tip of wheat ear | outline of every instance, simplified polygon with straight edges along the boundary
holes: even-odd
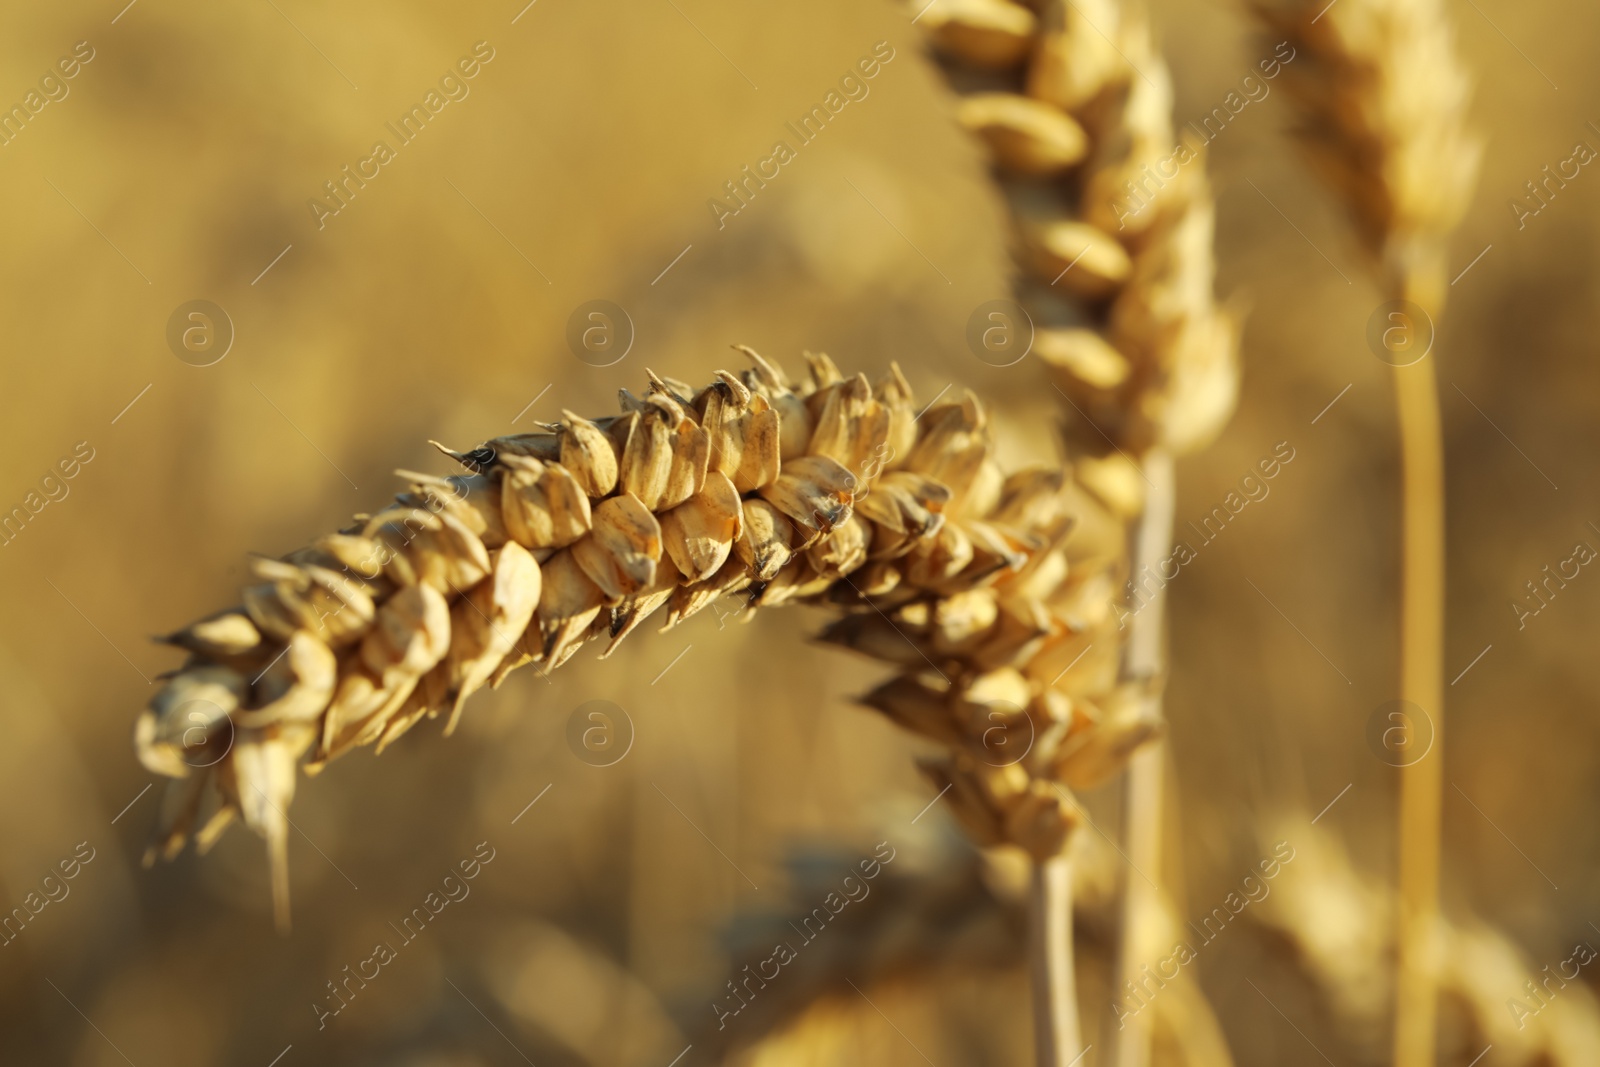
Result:
[[[1301,119],[1296,132],[1319,170],[1345,202],[1369,254],[1391,267],[1415,267],[1416,260],[1440,255],[1439,246],[1460,221],[1470,202],[1484,145],[1467,123],[1471,81],[1456,53],[1449,19],[1440,0],[1343,0],[1327,9],[1312,0],[1255,0],[1252,5],[1269,33],[1294,48],[1294,58],[1283,65],[1285,84],[1297,102]]]
[[[1024,277],[1017,296],[1041,325],[1034,347],[1074,409],[1078,443],[1085,451],[1117,448],[1137,454],[1158,446],[1179,454],[1196,450],[1213,438],[1232,414],[1238,391],[1238,318],[1213,299],[1212,235],[1214,207],[1200,142],[1192,136],[1175,139],[1171,121],[1172,93],[1166,66],[1151,45],[1148,21],[1113,0],[942,0],[918,16],[960,94],[956,120],[981,141],[1014,211],[1016,256]]]
[[[469,695],[527,662],[553,670],[592,640],[615,644],[663,608],[668,629],[729,594],[753,608],[808,599],[846,614],[827,638],[943,683],[906,693],[923,702],[907,725],[938,737],[953,751],[937,773],[958,786],[958,811],[989,840],[1011,840],[1042,854],[1055,850],[1074,820],[1062,794],[1044,779],[1079,783],[1101,774],[1146,727],[1104,713],[1088,698],[1109,687],[1116,653],[1108,566],[1071,555],[1072,510],[1092,507],[1059,469],[1004,474],[993,457],[985,412],[970,392],[920,413],[898,366],[874,388],[862,374],[846,378],[826,355],[808,355],[809,379],[795,389],[777,366],[746,349],[755,366],[698,390],[652,374],[642,397],[623,391],[620,414],[587,420],[569,412],[548,430],[496,438],[466,453],[437,446],[467,471],[447,476],[400,472],[408,487],[386,507],[279,559],[255,559],[242,602],[163,639],[190,654],[136,721],[136,748],[146,768],[174,779],[147,862],[177,854],[192,834],[204,850],[236,817],[268,840],[279,919],[286,918],[285,841],[298,766],[313,774],[354,746],[390,744],[424,718],[446,713],[452,730]],[[1038,737],[1023,763],[989,767],[982,748],[996,707],[1027,718]],[[1078,662],[1095,642],[1103,655]]]

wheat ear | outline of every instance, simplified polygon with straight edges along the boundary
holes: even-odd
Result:
[[[1319,169],[1344,201],[1389,298],[1412,302],[1429,321],[1406,325],[1432,333],[1444,304],[1446,242],[1469,202],[1482,148],[1467,130],[1468,79],[1455,54],[1452,36],[1440,0],[1345,0],[1328,7],[1312,0],[1258,3],[1258,11],[1276,36],[1282,34],[1304,58],[1285,69],[1303,120],[1299,132]],[[1442,440],[1433,352],[1406,366],[1393,360],[1402,463],[1401,696],[1432,719],[1432,748],[1423,758],[1402,769],[1399,821],[1399,956],[1394,1053],[1396,1067],[1423,1067],[1434,1063],[1438,953],[1433,941],[1438,909],[1443,759],[1444,517]]]
[[[1126,512],[1130,517],[1127,639],[1121,673],[1125,683],[1141,688],[1148,718],[1159,722],[1165,665],[1161,565],[1170,555],[1174,488],[1172,456],[1202,447],[1231,416],[1238,389],[1237,322],[1213,300],[1213,208],[1200,142],[1173,138],[1170,79],[1141,18],[1127,17],[1117,0],[1047,0],[1030,8],[1004,0],[963,0],[932,6],[922,18],[961,98],[957,118],[984,142],[1015,215],[1017,258],[1024,277],[1017,294],[1039,326],[1033,350],[1048,364],[1070,412],[1068,424],[1076,446],[1118,460],[1138,456],[1136,474],[1121,470]],[[1163,751],[1154,744],[1134,756],[1126,788],[1125,835],[1132,862],[1149,877],[1158,869]],[[1118,966],[1120,985],[1156,946],[1149,942],[1159,904],[1149,882],[1129,878],[1127,882]],[[1115,1036],[1107,1062],[1140,1067],[1150,1059],[1148,1018],[1138,1017]]]
[[[623,392],[622,415],[590,421],[568,412],[561,422],[452,455],[468,472],[444,478],[403,472],[411,487],[386,508],[279,560],[258,559],[242,605],[200,621],[165,640],[192,653],[137,721],[136,748],[149,770],[176,778],[149,861],[178,853],[193,830],[202,850],[237,816],[269,842],[278,922],[287,922],[286,815],[302,757],[310,773],[357,745],[387,746],[424,718],[448,712],[450,732],[472,692],[528,662],[556,668],[590,640],[609,639],[608,653],[650,615],[664,608],[669,628],[728,595],[755,607],[808,599],[841,614],[823,638],[898,666],[903,673],[864,699],[905,727],[947,745],[949,756],[924,765],[980,844],[1015,843],[1041,859],[1059,854],[1077,811],[1062,785],[1089,785],[1115,772],[1126,753],[1156,730],[1115,688],[1114,558],[1086,558],[1075,524],[1116,528],[1058,469],[1003,474],[993,456],[986,415],[973,395],[919,412],[897,366],[875,390],[863,375],[846,379],[827,356],[811,356],[809,380],[794,388],[781,369],[746,348],[754,368],[699,390],[653,376],[643,398]],[[1020,762],[984,747],[998,727],[1035,740]]]
[[[1281,937],[1295,966],[1315,986],[1340,1033],[1372,1062],[1380,1061],[1393,974],[1390,964],[1396,952],[1395,893],[1358,870],[1335,835],[1310,821],[1308,812],[1295,811],[1274,817],[1259,829],[1261,842],[1293,842],[1293,860],[1285,865],[1270,896],[1248,912],[1252,920]],[[1541,987],[1531,980],[1541,975],[1502,931],[1474,920],[1455,922],[1442,917],[1437,924],[1438,988],[1463,1032],[1453,1044],[1457,1063],[1466,1064],[1492,1044],[1495,1053],[1481,1062],[1512,1067],[1579,1067],[1594,1063],[1600,1052],[1600,1002],[1583,982]]]

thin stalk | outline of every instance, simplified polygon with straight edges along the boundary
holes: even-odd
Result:
[[[1171,455],[1158,447],[1144,455],[1142,466],[1147,485],[1144,510],[1130,533],[1131,578],[1136,588],[1150,589],[1152,595],[1132,617],[1121,670],[1122,681],[1141,685],[1147,713],[1160,717],[1165,666],[1164,622],[1165,580],[1159,570],[1170,555],[1175,508],[1175,474]],[[1136,976],[1148,944],[1147,930],[1160,904],[1152,880],[1159,879],[1163,777],[1165,761],[1164,742],[1159,739],[1132,756],[1125,782],[1123,838],[1131,869],[1125,872],[1113,996]],[[1148,1067],[1151,1047],[1150,1017],[1139,1011],[1125,1019],[1121,1029],[1111,1032],[1111,1050],[1105,1061],[1115,1067]]]
[[[1398,840],[1399,854],[1398,965],[1394,1051],[1395,1067],[1434,1067],[1437,1020],[1437,957],[1434,934],[1437,926],[1443,772],[1444,495],[1442,439],[1434,352],[1413,365],[1394,368],[1402,466],[1401,639],[1401,698],[1420,708],[1431,724],[1431,746],[1423,758],[1401,768]],[[1442,274],[1429,268],[1402,272],[1401,293],[1435,318],[1442,303]]]
[[[1030,962],[1037,1067],[1070,1067],[1082,1054],[1075,984],[1072,919],[1072,867],[1065,854],[1034,862],[1030,887]]]
[[[1159,905],[1156,889],[1144,880],[1160,878],[1159,865],[1165,744],[1159,739],[1136,753],[1131,759],[1124,785],[1124,847],[1132,868],[1124,876],[1113,997],[1117,997],[1136,976],[1148,952],[1148,928]],[[1148,1067],[1150,1061],[1152,1016],[1140,1011],[1128,1015],[1110,1039],[1111,1051],[1106,1062],[1114,1067]]]

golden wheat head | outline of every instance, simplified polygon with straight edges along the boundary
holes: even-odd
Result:
[[[949,754],[924,764],[981,843],[1015,842],[1039,856],[1059,852],[1076,812],[1062,786],[1099,781],[1159,728],[1115,690],[1115,557],[1086,558],[1070,537],[1077,519],[1098,509],[1059,468],[1004,474],[994,458],[985,412],[972,394],[919,411],[897,366],[875,389],[864,376],[844,377],[827,356],[811,356],[808,380],[796,388],[778,367],[746,349],[754,367],[697,390],[653,375],[642,398],[624,391],[621,415],[592,420],[567,412],[561,422],[451,455],[466,472],[444,477],[400,472],[410,485],[391,505],[280,559],[257,559],[241,605],[197,622],[166,640],[190,653],[137,722],[137,750],[148,769],[175,779],[159,840],[147,857],[176,855],[192,832],[203,850],[237,817],[268,840],[281,922],[286,898],[284,847],[297,764],[312,773],[353,747],[389,745],[424,718],[447,713],[450,733],[471,693],[529,662],[551,671],[593,639],[616,644],[663,608],[668,629],[727,596],[755,609],[801,599],[826,605],[840,616],[822,638],[897,666],[901,674],[863,699],[914,732],[944,744]],[[1026,757],[1001,759],[985,747],[999,724]]]

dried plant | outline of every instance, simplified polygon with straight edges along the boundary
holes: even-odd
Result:
[[[139,719],[135,740],[146,767],[177,779],[154,854],[176,855],[193,831],[202,850],[237,816],[269,842],[279,920],[287,921],[286,816],[301,758],[312,773],[354,746],[390,744],[423,718],[448,712],[450,731],[470,693],[528,662],[550,671],[595,638],[616,644],[663,607],[669,628],[728,595],[760,608],[799,599],[828,605],[842,616],[823,637],[902,669],[866,700],[908,729],[949,746],[949,757],[925,764],[979,843],[1012,843],[1041,858],[1058,854],[1077,815],[1065,789],[1104,780],[1156,727],[1115,683],[1116,523],[1057,468],[1004,475],[992,454],[985,413],[972,395],[918,412],[898,367],[874,390],[863,375],[845,379],[827,356],[810,357],[810,379],[796,391],[778,367],[746,349],[755,366],[698,391],[654,376],[643,398],[624,393],[622,415],[591,421],[572,414],[541,432],[500,438],[455,457],[469,473],[445,478],[403,473],[412,485],[390,506],[279,560],[257,560],[241,606],[200,621],[167,639],[192,653]]]
[[[1275,35],[1285,35],[1304,57],[1287,74],[1302,117],[1299,132],[1319,169],[1342,198],[1389,298],[1411,302],[1400,314],[1428,319],[1408,325],[1431,336],[1444,302],[1446,241],[1467,207],[1482,147],[1467,129],[1468,80],[1455,55],[1451,31],[1439,0],[1348,0],[1326,7],[1313,0],[1261,0],[1257,10]],[[1437,946],[1430,944],[1437,923],[1444,716],[1442,687],[1444,567],[1443,453],[1434,362],[1426,351],[1418,362],[1394,366],[1403,471],[1401,643],[1401,697],[1433,720],[1433,750],[1401,771],[1399,980],[1396,995],[1395,1062],[1399,1067],[1421,1067],[1435,1062]]]
[[[1285,868],[1272,894],[1249,915],[1282,939],[1295,964],[1320,995],[1336,1028],[1354,1045],[1380,1059],[1395,976],[1397,898],[1392,890],[1359,872],[1335,836],[1312,823],[1304,812],[1278,816],[1261,827],[1263,841],[1286,840],[1295,842],[1296,860]],[[1572,1067],[1593,1062],[1593,1050],[1600,1045],[1600,1002],[1584,983],[1563,980],[1529,963],[1505,934],[1483,922],[1440,920],[1437,929],[1439,960],[1438,989],[1455,1033],[1452,1061],[1465,1064],[1494,1048],[1481,1064],[1502,1067]],[[1523,1003],[1524,1013],[1507,1008]]]
[[[1028,865],[1011,852],[977,852],[955,840],[926,833],[904,843],[905,858],[878,881],[870,896],[838,917],[839,934],[821,938],[739,1014],[737,1026],[715,1026],[697,1002],[687,1012],[686,1039],[718,1063],[817,1062],[823,1047],[843,1039],[862,1040],[859,1024],[871,1028],[880,991],[902,991],[939,1017],[939,1004],[958,999],[979,1019],[993,1017],[993,1032],[1007,1029],[1005,1008],[1028,954]],[[1077,843],[1072,864],[1075,962],[1087,1003],[1102,1008],[1117,948],[1118,872],[1125,862],[1108,839],[1087,833]],[[1177,1067],[1232,1067],[1220,1027],[1192,973],[1165,985],[1151,1003],[1159,1062]],[[802,921],[808,913],[776,914],[769,909],[733,915],[727,937],[735,960],[763,955],[793,932],[788,923]],[[792,897],[802,904],[828,891],[827,873],[849,864],[853,854],[837,848],[801,852],[791,860]],[[1163,903],[1160,926],[1165,947],[1180,935],[1181,923]],[[986,1047],[998,1047],[990,1034],[979,1034]],[[1104,1039],[1089,1030],[1097,1046]]]
[[[1159,722],[1164,663],[1162,583],[1153,573],[1170,554],[1174,493],[1172,456],[1199,449],[1218,433],[1233,411],[1238,392],[1237,321],[1213,299],[1214,204],[1205,173],[1203,145],[1173,137],[1170,76],[1150,44],[1148,26],[1115,0],[1047,0],[1030,8],[1004,0],[933,4],[922,17],[960,97],[958,120],[984,143],[1015,218],[1020,300],[1037,326],[1033,350],[1047,364],[1070,410],[1067,426],[1075,447],[1108,460],[1090,475],[1130,519],[1129,625],[1121,672],[1124,683],[1141,688],[1146,718]],[[1159,867],[1161,751],[1153,746],[1134,761],[1128,784],[1126,844],[1134,863],[1148,873]],[[1134,971],[1141,924],[1154,922],[1159,908],[1146,883],[1129,879],[1120,972]],[[1109,1061],[1131,1067],[1148,1062],[1149,1032],[1142,1019],[1117,1040]],[[1076,1040],[1056,1040],[1041,1034],[1041,1062],[1065,1062],[1077,1054]]]

